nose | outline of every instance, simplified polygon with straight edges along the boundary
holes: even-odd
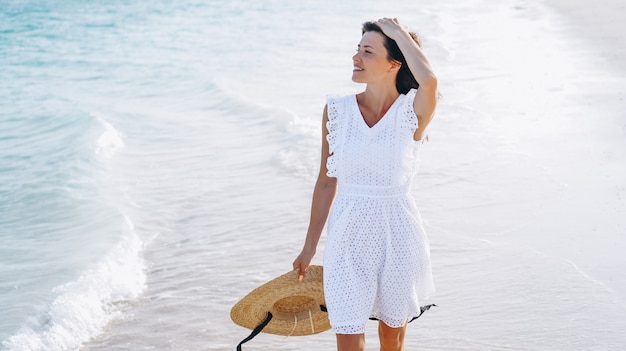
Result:
[[[354,54],[352,58],[353,59],[353,63],[354,62],[360,61],[360,57],[358,52]]]

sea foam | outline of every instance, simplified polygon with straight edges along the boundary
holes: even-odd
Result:
[[[28,326],[24,326],[20,331],[3,342],[3,346],[8,350],[59,350],[76,349],[84,342],[99,334],[107,323],[119,316],[129,301],[139,296],[144,289],[146,281],[145,267],[142,255],[143,243],[135,233],[132,222],[127,217],[128,233],[97,265],[85,272],[76,280],[55,288],[53,292],[56,296],[43,316]]]

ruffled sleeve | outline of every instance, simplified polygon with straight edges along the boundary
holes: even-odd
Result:
[[[412,135],[414,134],[418,127],[418,121],[417,117],[415,113],[413,104],[415,99],[416,93],[416,89],[412,89],[405,95],[404,102],[401,112],[401,122],[402,126],[410,130]]]
[[[328,119],[326,126],[328,133],[326,137],[329,147],[329,156],[326,163],[327,169],[327,176],[332,177],[337,177],[336,152],[342,140],[342,117],[345,116],[345,97],[329,96],[327,99],[327,111]]]
[[[419,161],[419,151],[427,137],[425,137],[418,141],[414,141],[414,135],[419,126],[419,122],[414,109],[414,102],[416,94],[416,89],[412,89],[405,95],[405,99],[400,111],[400,125],[406,136],[403,140],[405,140],[406,146],[409,150],[413,150],[408,154],[412,156],[404,158],[403,163],[405,168],[409,170],[409,174],[414,174],[417,172]]]

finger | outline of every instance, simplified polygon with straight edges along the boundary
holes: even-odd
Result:
[[[293,269],[294,271],[298,271],[298,280],[301,281],[302,281],[304,277],[305,269],[303,269],[301,263],[297,261],[293,263]]]
[[[302,264],[301,263],[298,273],[298,281],[300,281],[300,282],[304,280],[304,276],[306,275],[306,272],[309,267]]]
[[[299,271],[298,280],[301,281],[303,280],[306,273],[306,267],[304,267],[301,265],[299,269]]]

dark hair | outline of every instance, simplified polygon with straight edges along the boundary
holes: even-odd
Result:
[[[401,63],[401,65],[396,78],[396,88],[400,94],[407,94],[412,88],[418,89],[419,85],[409,68],[405,58],[400,49],[395,41],[383,33],[383,32],[379,25],[374,22],[367,21],[362,25],[362,34],[369,32],[376,32],[380,33],[385,37],[384,46],[387,50],[388,54],[387,58],[391,61],[397,61]],[[411,37],[421,48],[421,46],[419,39],[415,33],[411,32],[409,33]]]

